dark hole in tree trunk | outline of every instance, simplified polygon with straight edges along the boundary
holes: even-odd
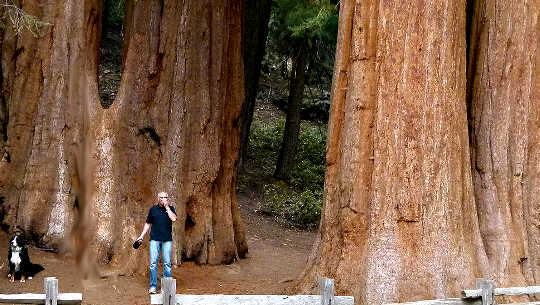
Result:
[[[189,214],[186,214],[185,229],[185,231],[187,231],[195,226],[195,223],[192,218]]]
[[[139,134],[141,135],[145,135],[148,137],[159,146],[161,146],[161,139],[153,127],[149,126],[139,129]]]
[[[1,227],[0,227],[3,231],[7,232],[9,231],[9,227],[8,225],[4,223],[5,213],[6,215],[6,210],[4,206],[4,197],[0,197],[0,221]]]
[[[110,107],[114,101],[120,84],[122,69],[124,37],[124,20],[125,0],[104,0],[103,5],[103,14],[101,46],[101,59],[99,69],[99,93],[102,107],[106,109]]]

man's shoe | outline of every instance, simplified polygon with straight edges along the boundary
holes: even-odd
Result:
[[[150,287],[149,290],[149,294],[156,294],[157,293],[157,289],[154,287]]]

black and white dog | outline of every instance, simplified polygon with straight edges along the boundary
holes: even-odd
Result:
[[[9,280],[12,282],[16,279],[20,280],[20,282],[25,282],[25,279],[32,279],[33,276],[44,269],[41,265],[31,263],[28,253],[24,236],[19,234],[17,234],[11,238],[9,247],[8,256],[8,260],[10,269],[8,275]]]

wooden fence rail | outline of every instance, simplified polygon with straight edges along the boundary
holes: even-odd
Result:
[[[320,278],[319,283],[320,295],[294,295],[290,296],[286,295],[185,295],[175,294],[176,288],[176,280],[172,278],[162,278],[161,282],[162,294],[150,295],[150,304],[155,304],[174,305],[178,304],[187,305],[278,305],[312,305],[316,304],[327,305],[354,305],[354,298],[351,296],[334,296],[334,280],[325,278]]]
[[[540,294],[540,286],[519,287],[501,288],[495,288],[493,281],[485,279],[477,279],[477,289],[471,290],[462,290],[462,298],[458,298],[434,300],[430,300],[402,303],[388,303],[383,305],[495,305],[495,296],[510,296],[527,295]],[[504,305],[540,305],[540,302],[531,302],[527,303],[523,303],[501,304]]]
[[[82,304],[82,293],[64,293],[58,294],[58,280],[53,277],[48,277],[44,279],[44,294],[0,294],[0,303],[19,304],[43,304],[47,305],[68,304]]]
[[[320,295],[191,295],[176,295],[176,280],[172,278],[162,278],[162,294],[150,295],[150,304],[179,305],[227,305],[231,304],[240,305],[309,305],[317,304],[324,305],[354,305],[354,298],[350,296],[334,296],[334,280],[325,278],[320,278],[319,283]],[[477,290],[463,290],[463,298],[458,298],[400,303],[389,303],[384,305],[495,305],[495,296],[503,295],[508,296],[540,294],[540,286],[500,288],[495,288],[492,281],[483,279],[477,279]],[[68,304],[82,304],[82,293],[64,293],[58,294],[58,280],[53,277],[44,278],[44,294],[0,294],[0,303],[21,304],[43,304],[47,305]],[[540,305],[540,302],[530,302],[528,303],[516,303],[504,305]]]

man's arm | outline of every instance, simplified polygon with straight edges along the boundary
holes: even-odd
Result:
[[[168,203],[165,203],[164,205],[168,216],[172,222],[175,222],[177,218],[176,214],[172,211]]]
[[[141,234],[137,239],[138,240],[142,240],[147,232],[151,229],[151,224],[149,223],[145,223],[144,228],[143,226],[143,230]]]

